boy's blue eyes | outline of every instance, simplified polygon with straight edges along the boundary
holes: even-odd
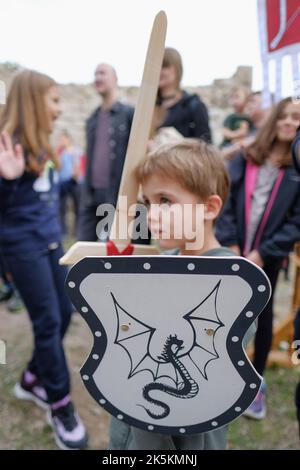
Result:
[[[159,203],[160,205],[165,204],[171,205],[172,203],[169,199],[165,197],[161,197],[159,201]],[[148,199],[144,199],[144,205],[148,208],[149,208],[151,204],[149,200]]]
[[[160,204],[171,204],[171,202],[168,198],[164,197],[161,197],[160,200]]]

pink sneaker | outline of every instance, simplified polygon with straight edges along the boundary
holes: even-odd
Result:
[[[261,420],[265,418],[266,416],[266,388],[264,383],[262,383],[262,384],[259,391],[254,400],[248,409],[244,412],[244,416],[248,417],[249,418],[257,420]]]
[[[21,382],[16,384],[14,388],[14,394],[17,399],[24,400],[28,400],[32,401],[36,404],[43,409],[48,409],[49,405],[48,401],[48,397],[45,389],[35,375],[28,371],[25,371],[22,375]]]
[[[88,435],[82,422],[79,416],[74,409],[73,403],[69,400],[63,399],[61,402],[62,406],[56,404],[52,405],[47,414],[48,421],[53,430],[56,443],[61,450],[74,450],[85,449],[88,444]]]

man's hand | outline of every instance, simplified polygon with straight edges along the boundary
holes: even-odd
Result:
[[[257,265],[258,266],[262,268],[264,264],[263,260],[260,255],[258,251],[257,250],[253,250],[248,254],[247,259],[251,261]]]
[[[25,163],[23,150],[21,145],[17,144],[13,149],[12,141],[7,131],[2,131],[0,138],[0,177],[3,177],[5,179],[11,180],[15,179],[19,177],[24,173],[25,167]]]

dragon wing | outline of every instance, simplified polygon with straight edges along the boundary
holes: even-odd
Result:
[[[127,378],[130,378],[140,372],[146,371],[150,372],[154,380],[161,378],[169,379],[176,384],[178,384],[178,377],[176,371],[172,365],[168,363],[163,363],[153,360],[149,353],[149,344],[155,329],[136,318],[125,310],[117,301],[112,293],[111,294],[115,307],[118,323],[115,344],[122,346],[130,358],[130,371]],[[194,332],[194,347],[189,353],[189,357],[206,380],[207,378],[206,369],[209,362],[219,357],[215,348],[214,339],[217,330],[224,325],[220,320],[217,313],[216,305],[218,292],[221,281],[219,281],[212,291],[208,294],[204,300],[187,314],[184,317],[190,324]]]
[[[157,373],[158,365],[151,357],[149,353],[149,343],[153,334],[155,329],[137,319],[123,308],[117,301],[113,294],[111,294],[114,304],[117,317],[117,330],[116,337],[114,342],[122,347],[128,355],[130,360],[130,371],[127,378],[133,377],[136,373],[144,371],[149,371],[155,379]]]
[[[130,371],[127,378],[133,377],[137,373],[146,371],[150,372],[154,380],[164,378],[169,379],[175,384],[179,383],[176,371],[172,365],[168,363],[164,363],[153,360],[149,352],[149,344],[155,329],[139,320],[125,310],[117,301],[114,295],[111,293],[115,308],[118,323],[115,343],[123,347],[130,359]]]
[[[210,361],[218,358],[219,356],[216,350],[214,338],[218,329],[224,325],[219,319],[217,311],[217,298],[221,280],[220,280],[210,293],[205,298],[203,301],[187,314],[184,317],[191,325],[194,331],[194,337],[195,337],[193,349],[190,351],[189,356],[204,378],[207,379],[206,370],[207,366]]]

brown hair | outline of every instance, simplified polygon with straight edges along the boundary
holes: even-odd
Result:
[[[194,139],[183,139],[181,143],[163,145],[153,152],[148,155],[137,167],[137,177],[141,183],[153,174],[159,173],[175,180],[183,187],[192,193],[198,195],[203,201],[213,194],[219,195],[224,204],[227,198],[229,187],[229,177],[219,150],[206,142]]]
[[[49,141],[49,118],[47,114],[45,99],[45,95],[51,86],[57,85],[55,81],[47,76],[31,70],[25,70],[18,74],[13,81],[7,98],[7,102],[1,115],[0,122],[0,130],[7,130],[10,135],[19,143],[28,154],[27,165],[27,170],[39,172],[42,168],[45,161],[41,161],[41,156],[44,154],[56,163],[56,158]]]
[[[179,91],[182,77],[183,73],[183,68],[181,56],[179,52],[176,49],[168,47],[165,50],[163,59],[162,68],[167,67],[174,66],[176,73],[176,87]],[[162,124],[166,118],[167,110],[161,106],[162,100],[160,89],[158,89],[156,106],[155,106],[151,128],[150,137],[154,136],[157,130]]]
[[[169,48],[165,48],[165,49],[162,66],[163,68],[166,67],[174,66],[176,73],[176,84],[179,90],[181,79],[182,79],[183,71],[182,59],[180,54],[176,49],[168,47]]]
[[[268,158],[271,151],[277,141],[277,129],[276,125],[282,114],[286,106],[290,103],[292,103],[292,98],[288,97],[280,101],[273,109],[264,125],[260,130],[254,143],[252,144],[247,152],[247,157],[254,163],[258,165],[262,165],[266,160]],[[282,157],[277,163],[281,166],[287,166],[292,165],[291,146],[289,146],[286,153]]]

